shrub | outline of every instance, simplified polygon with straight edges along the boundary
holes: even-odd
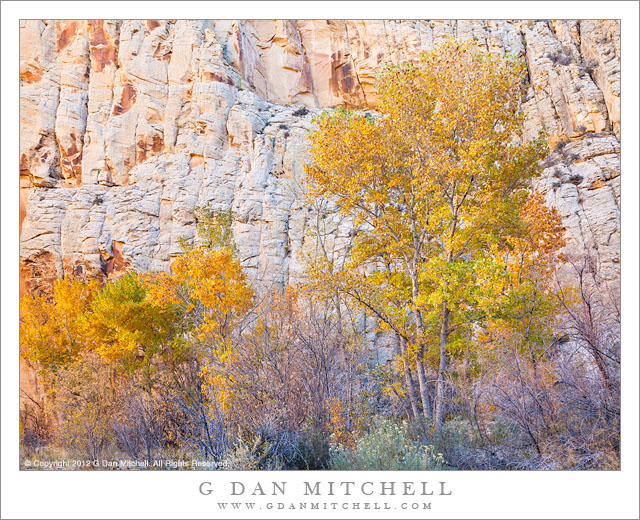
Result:
[[[306,470],[322,470],[327,468],[330,451],[330,443],[328,438],[320,433],[311,428],[300,436],[297,448],[297,456],[293,461],[291,466],[297,469]]]
[[[444,469],[445,465],[442,454],[436,453],[432,446],[421,445],[412,441],[408,434],[406,421],[398,424],[388,419],[376,419],[371,427],[370,431],[358,439],[353,449],[346,448],[339,444],[333,444],[330,449],[329,468],[336,470],[433,470]]]
[[[273,445],[258,436],[254,436],[250,441],[246,442],[240,438],[233,448],[228,450],[221,464],[222,469],[247,471],[245,470],[278,470],[283,469],[283,462],[277,457],[272,456]]]
[[[569,178],[569,182],[577,186],[578,185],[583,181],[583,176],[582,176],[578,174],[574,174]]]
[[[304,106],[298,109],[293,112],[293,116],[295,116],[299,117],[307,115],[309,112],[309,110],[305,107]]]
[[[558,64],[564,66],[568,65],[572,62],[572,58],[567,51],[563,49],[554,53],[547,54],[547,56],[554,64]]]
[[[562,153],[567,143],[565,140],[561,140],[557,142],[553,150],[559,153]]]
[[[581,74],[588,74],[588,75],[592,74],[597,66],[597,62],[594,60],[587,60],[585,63],[581,64],[580,69]]]
[[[62,447],[66,448],[71,456],[92,460],[100,459],[113,450],[115,443],[112,426],[113,419],[118,416],[120,408],[119,396],[111,382],[111,372],[96,353],[85,353],[75,362],[67,366],[57,374],[56,387],[56,409],[61,420],[58,435],[58,441]]]
[[[203,206],[198,206],[194,208],[194,214],[197,224],[197,234],[200,243],[208,248],[217,250],[222,249],[227,249],[237,256],[237,248],[234,240],[233,231],[233,224],[235,216],[232,210],[214,210],[209,203]],[[181,244],[186,253],[190,248],[187,241],[183,240]]]
[[[289,468],[311,469],[325,465],[327,448],[321,440],[340,427],[350,430],[362,400],[359,381],[367,354],[361,342],[344,330],[305,295],[289,291],[284,294],[273,293],[257,322],[233,344],[233,355],[226,357],[217,368],[211,386],[225,396],[225,423],[233,429],[242,429],[245,435],[257,436],[273,445],[268,456],[278,458]],[[345,425],[334,425],[332,419],[339,409]]]
[[[22,390],[21,392],[24,399],[20,411],[20,436],[22,447],[23,445],[27,454],[28,454],[46,444],[52,439],[55,428],[55,423],[53,414],[50,408],[50,404],[44,396],[33,395],[33,396]]]

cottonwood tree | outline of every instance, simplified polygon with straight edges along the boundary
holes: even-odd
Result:
[[[529,180],[541,171],[539,163],[547,151],[543,137],[525,143],[522,137],[523,114],[520,107],[525,66],[516,59],[488,54],[471,43],[448,42],[421,56],[419,63],[388,67],[381,71],[378,85],[379,117],[340,110],[319,115],[310,134],[311,158],[306,178],[312,196],[334,199],[340,213],[354,218],[356,232],[349,262],[342,271],[330,270],[319,261],[312,269],[311,277],[346,294],[399,336],[409,393],[413,392],[412,370],[417,376],[422,415],[432,415],[425,366],[431,356],[438,360],[433,415],[437,426],[442,425],[445,375],[448,356],[478,314],[475,304],[479,292],[487,290],[482,274],[490,271],[488,250],[505,246],[503,236],[517,231],[520,210],[527,200]],[[411,406],[417,412],[415,397]]]
[[[88,282],[74,281],[67,278],[57,280],[49,297],[44,294],[27,294],[20,300],[20,339],[21,353],[30,364],[37,370],[39,375],[44,377],[74,361],[86,347],[82,324],[82,317],[89,309],[92,301],[99,289],[99,284],[94,280]]]
[[[104,361],[120,371],[132,375],[140,376],[144,386],[150,389],[153,385],[152,378],[154,358],[163,352],[170,343],[175,331],[174,322],[176,315],[172,308],[155,306],[147,297],[148,289],[143,283],[139,274],[127,273],[122,277],[106,284],[103,288],[92,300],[88,310],[81,318],[87,349],[96,351]]]
[[[557,333],[560,306],[557,301],[554,279],[555,269],[565,258],[559,251],[565,244],[563,227],[556,211],[545,206],[541,195],[533,191],[520,213],[519,228],[514,234],[504,236],[508,247],[496,253],[495,261],[503,266],[502,275],[496,280],[500,285],[500,298],[492,297],[485,303],[486,319],[474,339],[480,350],[477,361],[480,366],[480,375],[475,383],[476,399],[474,407],[474,418],[481,435],[486,435],[481,415],[490,415],[493,420],[500,418],[515,422],[535,449],[538,457],[546,456],[545,441],[554,435],[557,424],[557,405],[554,388],[558,369],[556,357],[559,337]]]
[[[174,336],[169,356],[163,356],[173,375],[172,386],[167,389],[168,399],[176,403],[182,411],[185,422],[182,434],[189,446],[201,450],[205,457],[221,458],[228,445],[226,418],[229,397],[223,368],[229,358],[233,356],[237,338],[249,321],[248,316],[254,307],[254,296],[236,254],[231,231],[232,216],[230,212],[215,214],[208,207],[198,208],[200,244],[194,246],[185,244],[185,252],[171,263],[171,273],[155,273],[144,276],[144,284],[148,292],[146,301],[165,313],[173,313],[176,317],[174,324],[179,333]]]

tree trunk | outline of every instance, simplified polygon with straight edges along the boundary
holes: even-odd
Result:
[[[423,362],[426,351],[424,341],[424,326],[421,313],[417,305],[419,293],[418,280],[417,272],[411,272],[412,290],[413,310],[416,327],[416,335],[418,346],[418,350],[416,353],[416,369],[418,380],[420,397],[423,409],[423,415],[428,419],[431,415],[431,408],[428,395],[426,377]]]
[[[416,369],[419,387],[419,391],[424,417],[429,418],[431,417],[431,408],[428,395],[426,377],[423,362],[426,351],[423,338],[424,334],[423,329],[424,328],[421,313],[416,307],[414,311],[416,324],[416,333],[418,344],[418,349],[416,353]]]
[[[399,350],[403,360],[403,369],[408,396],[414,419],[418,419],[420,415],[418,407],[415,386],[411,372],[411,369],[406,354],[406,343],[404,338],[398,337]]]
[[[427,418],[431,417],[431,406],[429,402],[429,395],[427,391],[427,378],[425,374],[423,362],[426,351],[424,343],[424,325],[422,321],[422,314],[418,308],[418,298],[420,291],[418,287],[418,273],[414,271],[411,274],[411,294],[413,301],[413,314],[416,325],[416,337],[418,345],[418,350],[416,353],[416,371],[418,375],[418,386],[420,390],[420,400],[422,403],[422,413]]]
[[[416,371],[418,376],[418,380],[420,392],[421,401],[423,409],[423,413],[424,417],[429,418],[431,417],[431,406],[429,398],[428,393],[425,370],[421,358],[424,356],[419,354],[418,358],[416,361]],[[424,348],[420,348],[419,353],[424,352]]]
[[[436,430],[441,428],[443,421],[444,387],[444,375],[447,363],[446,354],[446,346],[449,333],[448,329],[449,321],[449,311],[446,300],[444,303],[443,301],[440,337],[440,360],[437,380],[434,415]]]

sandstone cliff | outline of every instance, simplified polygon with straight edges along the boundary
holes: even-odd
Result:
[[[324,108],[342,105],[358,109],[375,110],[375,71],[381,63],[400,63],[413,59],[445,38],[474,39],[491,52],[521,56],[528,64],[530,86],[525,102],[530,136],[545,124],[554,151],[538,187],[563,216],[573,250],[592,253],[607,278],[619,277],[619,168],[620,108],[619,22],[611,21],[165,21],[22,21],[20,52],[20,172],[22,289],[34,288],[44,278],[72,272],[104,277],[130,267],[140,270],[167,270],[172,256],[180,252],[179,238],[195,234],[194,206],[205,204],[235,211],[234,230],[242,261],[253,278],[278,286],[301,279],[301,252],[312,219],[299,190],[306,158],[306,133],[313,115]],[[325,218],[339,237],[348,233],[346,225],[332,221],[330,213]]]

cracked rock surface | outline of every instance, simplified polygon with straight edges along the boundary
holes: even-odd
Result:
[[[618,21],[334,21],[328,20],[246,21],[165,20],[131,21],[55,21],[23,20],[20,31],[20,165],[21,289],[33,289],[45,278],[71,272],[106,278],[128,268],[143,270],[168,270],[171,258],[180,252],[180,237],[193,238],[195,231],[194,207],[210,203],[212,208],[234,210],[234,233],[242,261],[249,274],[265,286],[282,286],[302,279],[305,239],[314,217],[305,205],[300,188],[306,159],[306,136],[313,116],[324,109],[339,106],[375,111],[375,71],[381,64],[411,61],[446,38],[473,39],[491,52],[516,55],[527,61],[530,86],[524,103],[529,137],[545,125],[553,152],[536,186],[562,215],[569,240],[568,249],[597,258],[604,278],[619,278],[620,205],[620,27]],[[348,225],[335,221],[336,245],[349,237]]]

